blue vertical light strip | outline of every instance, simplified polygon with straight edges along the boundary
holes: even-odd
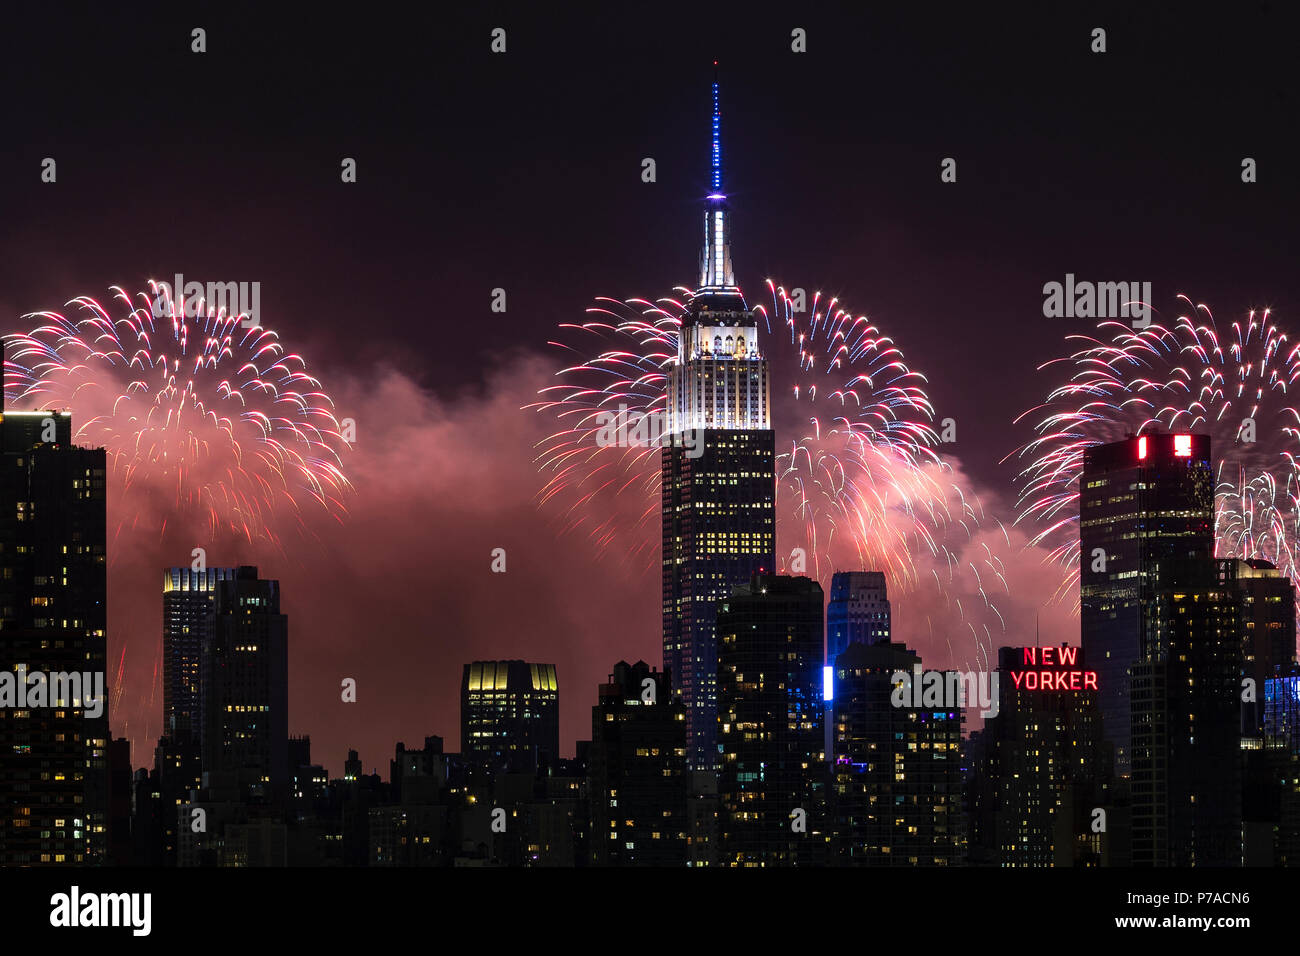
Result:
[[[712,85],[713,103],[712,132],[712,189],[714,194],[721,194],[721,157],[720,132],[719,86],[716,73],[717,62],[715,59],[715,78]]]

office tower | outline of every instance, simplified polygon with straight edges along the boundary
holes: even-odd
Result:
[[[1104,734],[1115,755],[1115,766],[1121,778],[1129,776],[1131,724],[1129,670],[1143,648],[1141,606],[1149,600],[1154,563],[1169,558],[1213,558],[1214,483],[1209,436],[1183,434],[1148,434],[1086,450],[1080,485],[1080,526],[1081,644],[1091,666],[1098,671]]]
[[[476,661],[464,666],[461,695],[461,754],[468,760],[495,771],[534,772],[541,766],[552,765],[559,755],[559,691],[555,664],[530,663],[520,660]]]
[[[757,345],[757,315],[749,309],[733,275],[727,199],[722,192],[717,82],[713,83],[712,190],[706,201],[704,239],[699,286],[689,299],[681,330],[677,358],[667,372],[667,442],[662,450],[662,571],[664,666],[685,705],[689,758],[691,769],[712,770],[717,768],[716,604],[758,571],[775,569],[775,445],[771,427],[768,365]]]
[[[827,666],[833,666],[837,657],[852,643],[872,644],[889,641],[891,634],[891,612],[885,577],[882,572],[856,571],[852,572],[836,572],[833,576],[830,596],[827,607]]]
[[[201,665],[203,647],[213,639],[216,619],[216,597],[219,582],[233,580],[235,568],[209,568],[200,572],[188,567],[172,567],[163,572],[163,666],[164,734],[178,743],[197,742],[202,728]]]
[[[154,759],[159,804],[163,809],[158,822],[162,844],[159,851],[167,865],[176,865],[179,843],[177,827],[185,825],[178,808],[189,801],[190,793],[203,787],[202,734],[203,727],[202,676],[203,650],[212,647],[216,618],[217,583],[233,579],[235,568],[214,568],[198,571],[188,566],[164,569],[162,593],[163,649],[163,733],[156,745]]]
[[[835,857],[840,864],[859,866],[950,866],[964,863],[966,838],[962,802],[961,736],[965,710],[958,706],[915,706],[907,696],[895,698],[896,687],[904,683],[900,671],[911,681],[922,659],[899,642],[874,644],[852,643],[835,661],[833,698],[835,763],[832,769],[835,845]]]
[[[1002,647],[998,653],[999,712],[984,721],[982,762],[972,769],[990,788],[989,831],[984,836],[987,861],[1003,867],[1098,866],[1105,857],[1104,833],[1093,832],[1093,809],[1102,805],[1106,752],[1102,742],[1098,679],[1078,647]]]
[[[1132,669],[1132,861],[1134,866],[1240,866],[1242,861],[1242,759],[1241,746],[1242,634],[1242,593],[1234,579],[1233,560],[1194,559],[1160,561],[1145,600],[1142,655]]]
[[[0,410],[0,683],[0,865],[97,865],[106,861],[109,802],[109,741],[106,686],[106,514],[104,450],[73,447],[70,415],[65,412]]]
[[[790,866],[825,862],[827,854],[826,783],[823,736],[822,679],[824,597],[820,584],[807,578],[758,574],[719,605],[717,629],[718,641],[719,840],[718,863],[725,866]]]
[[[687,861],[687,787],[685,716],[683,702],[671,693],[667,674],[654,670],[640,660],[634,666],[620,660],[614,667],[608,682],[600,686],[598,702],[592,709],[592,738],[588,758],[589,788],[592,815],[590,846],[592,863],[601,866],[684,866]]]
[[[202,732],[202,767],[214,789],[233,789],[242,805],[282,806],[287,799],[289,787],[288,746],[288,687],[287,616],[280,612],[280,582],[258,578],[256,567],[242,566],[227,580],[218,579],[211,640],[202,652],[201,695],[204,717]]]

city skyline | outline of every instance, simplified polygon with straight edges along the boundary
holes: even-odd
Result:
[[[709,153],[711,173],[710,187],[713,191],[705,198],[706,210],[704,239],[704,249],[700,257],[700,288],[706,291],[716,288],[710,295],[722,294],[735,296],[743,311],[749,309],[743,299],[733,271],[731,229],[724,195],[717,191],[721,188],[721,172],[718,117],[719,99],[715,65],[715,75],[712,100],[713,120],[710,130],[713,147]],[[266,564],[268,551],[263,547],[264,542],[251,540],[232,547],[227,536],[227,544],[222,553],[233,552],[237,560],[225,562],[233,565],[245,560],[245,554]],[[285,551],[285,540],[273,541],[274,547],[269,553],[274,556],[270,559],[282,562],[287,576],[293,576],[295,562]],[[1009,639],[1022,632],[1028,616],[1022,610],[1019,616],[1020,631],[1012,626],[1005,626],[1005,619],[1000,610],[996,612],[998,620],[1006,627],[998,639]],[[1034,609],[1034,627],[1040,631],[1042,624],[1039,614],[1050,615],[1061,610],[1059,602],[1049,602]],[[908,619],[909,605],[918,604],[917,596],[904,593],[898,600],[899,616],[905,623]],[[770,332],[763,336],[756,327],[747,348],[755,357],[762,352],[762,340],[771,338]],[[576,708],[570,708],[565,717],[565,727],[581,726],[581,717],[573,715]],[[763,422],[767,421],[766,402],[767,382],[765,377],[758,386],[763,397]],[[631,574],[625,577],[626,586],[638,589],[643,582],[637,574]],[[151,735],[150,731],[127,731],[139,745],[142,733],[146,742]],[[1009,525],[1012,513],[1006,501],[1003,501],[1003,515]],[[577,735],[567,735],[561,745],[562,750],[567,751],[571,740],[577,739]],[[554,541],[559,547],[573,542],[564,541],[563,534],[556,534]],[[997,640],[991,640],[986,648],[976,649],[986,654],[997,645]],[[778,568],[787,562],[786,556],[783,552],[774,562]],[[679,409],[674,413],[684,422],[688,416],[685,409]],[[1064,626],[1064,639],[1070,640],[1068,614]],[[1058,623],[1054,633],[1050,633],[1049,637],[1061,637],[1062,626]],[[916,641],[916,632],[909,633],[904,629],[904,637]],[[989,494],[991,489],[972,484],[971,487]],[[961,469],[960,458],[953,459],[954,468]],[[151,691],[165,691],[161,684],[155,684]],[[680,347],[685,349],[689,340],[684,337]],[[850,566],[846,565],[833,570],[850,570]],[[821,572],[828,579],[830,568]],[[410,383],[403,383],[402,389],[410,389]],[[696,302],[697,306],[707,301],[701,298]],[[872,571],[877,569],[864,567],[859,570]],[[310,727],[296,728],[306,733]],[[146,727],[152,718],[146,715]],[[555,515],[543,515],[550,520]],[[539,514],[544,514],[544,509],[539,508]],[[440,724],[440,729],[451,730]],[[684,387],[679,385],[679,391],[685,391]],[[951,637],[946,639],[951,646]],[[713,212],[715,206],[719,211]]]
[[[1143,12],[1111,27],[1111,52],[1078,27],[1058,64],[1032,44],[1039,89],[1006,63],[962,89],[962,19],[942,24],[908,95],[885,95],[887,67],[800,57],[807,35],[852,50],[827,22],[691,37],[671,78],[644,78],[602,49],[513,101],[510,93],[539,63],[536,19],[431,68],[443,82],[471,75],[477,111],[457,102],[434,126],[394,126],[395,104],[367,114],[360,95],[312,103],[281,126],[250,105],[261,164],[221,166],[213,149],[167,167],[74,149],[78,138],[21,109],[46,141],[0,170],[26,182],[0,205],[28,230],[0,265],[7,512],[3,614],[12,658],[40,627],[75,633],[108,685],[106,733],[87,733],[93,764],[134,767],[132,814],[148,803],[160,859],[184,863],[289,859],[318,837],[329,862],[541,865],[556,858],[824,865],[827,861],[1217,864],[1291,857],[1287,800],[1259,782],[1290,774],[1289,716],[1300,508],[1300,438],[1287,388],[1300,374],[1300,303],[1286,247],[1300,192],[1282,178],[1282,139],[1251,124],[1286,111],[1268,96],[1237,111],[1212,98],[1206,147],[1168,150],[1191,105],[1143,116],[1171,87],[1118,38],[1149,37],[1160,15]],[[877,816],[892,784],[876,762],[885,660],[906,660],[955,682],[1014,675],[1016,654],[1077,647],[1094,683],[1061,700],[1001,689],[994,709],[948,700],[894,706],[915,748],[978,762],[999,784],[981,791],[948,759],[925,795],[897,788],[916,818]],[[103,241],[120,192],[216,222],[211,235],[180,235],[126,215],[120,242]],[[1149,120],[1162,161],[1095,142],[1060,149],[1074,121],[1126,142]],[[32,561],[26,540],[81,551],[88,534],[99,562],[59,574]],[[204,795],[225,835],[207,844],[172,817],[191,791]],[[587,787],[617,788],[620,773],[639,781],[629,816],[589,813]],[[1019,736],[1051,752],[1050,787],[1004,786],[1003,767],[1038,767]],[[214,84],[179,48],[177,74],[219,108],[249,83]],[[1047,794],[1071,820],[1015,823],[1001,807]],[[499,841],[487,794],[510,803],[529,836]],[[1030,122],[1016,130],[974,107],[1002,91]],[[818,850],[762,827],[806,812]],[[1076,705],[1085,745],[1039,731]],[[93,499],[92,529],[53,522],[50,511]],[[1119,822],[1115,840],[1089,838],[1086,800]],[[1181,770],[1192,739],[1233,772]],[[653,818],[657,776],[672,780],[670,830]],[[994,41],[1005,54],[1042,30],[1036,18]],[[1097,768],[1092,785],[1055,779],[1061,761]],[[334,814],[372,816],[373,830],[330,832]],[[759,64],[744,52],[754,38],[793,60]],[[929,834],[943,850],[896,842],[895,825]],[[650,440],[600,430],[629,414]],[[141,77],[130,67],[106,83],[120,95]],[[281,105],[294,84],[275,76],[267,99]],[[105,841],[89,851],[120,861],[128,849]],[[1053,96],[1079,116],[1031,109]],[[76,832],[114,835],[93,814]],[[92,610],[41,617],[68,599]],[[41,463],[73,470],[38,482]]]

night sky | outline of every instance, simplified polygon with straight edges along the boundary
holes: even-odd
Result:
[[[1294,235],[1300,218],[1292,25],[1275,4],[1243,3],[1192,14],[1175,5],[869,10],[861,4],[774,7],[666,5],[557,10],[551,5],[485,5],[471,14],[430,7],[273,15],[223,4],[182,15],[167,7],[145,17],[95,5],[75,18],[34,5],[6,11],[0,37],[7,143],[0,156],[0,332],[25,330],[24,314],[172,275],[261,281],[263,313],[359,425],[349,516],[283,553],[213,541],[211,564],[254,563],[283,582],[291,643],[291,732],[313,736],[313,757],[337,774],[349,746],[385,775],[394,743],[440,733],[457,750],[460,665],[478,657],[555,661],[562,681],[562,751],[588,736],[596,686],[618,658],[661,664],[658,575],[562,534],[537,502],[533,444],[544,430],[526,405],[558,366],[547,341],[599,296],[656,296],[695,281],[713,60],[720,60],[724,162],[739,283],[758,302],[764,279],[821,289],[885,328],[928,381],[938,416],[957,419],[958,443],[947,450],[995,508],[1013,499],[1005,457],[1031,434],[1011,420],[1041,399],[1052,380],[1034,370],[1090,321],[1043,318],[1043,284],[1065,278],[1150,282],[1159,315],[1183,292],[1225,317],[1268,305],[1284,328],[1300,329]],[[109,661],[125,652],[123,700],[112,713],[114,735],[133,737],[135,764],[149,763],[162,718],[157,683],[161,567],[185,562],[198,530],[172,528],[164,538],[118,537],[111,547]],[[341,678],[358,678],[358,704],[339,703]],[[508,549],[508,574],[488,572],[493,547]],[[341,158],[357,159],[358,183],[340,183]],[[1108,53],[1090,53],[1090,30],[1106,28]],[[207,29],[207,53],[190,53],[192,27]],[[507,53],[490,53],[490,30],[507,29]],[[58,183],[40,182],[42,158],[57,159]],[[940,183],[942,158],[957,159],[958,182]],[[1241,183],[1242,158],[1257,159],[1258,183]],[[807,30],[808,53],[790,52],[792,28]],[[656,159],[658,182],[641,182],[641,158]],[[506,314],[489,311],[495,287],[507,289]]]

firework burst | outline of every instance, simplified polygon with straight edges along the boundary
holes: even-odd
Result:
[[[11,406],[72,411],[77,444],[105,448],[114,479],[117,527],[155,524],[160,535],[172,519],[191,527],[199,515],[212,536],[225,532],[278,545],[283,528],[290,526],[309,534],[308,512],[341,518],[350,486],[341,468],[341,455],[347,447],[330,400],[299,355],[286,352],[275,333],[197,302],[173,303],[166,286],[153,283],[134,298],[115,286],[109,307],[87,296],[73,299],[63,313],[43,312],[24,317],[37,325],[28,333],[10,337],[6,348],[5,393]]]
[[[965,492],[938,452],[940,443],[923,375],[909,368],[900,349],[869,320],[815,294],[808,313],[799,312],[785,290],[768,281],[771,306],[759,306],[761,346],[772,367],[774,424],[778,440],[777,474],[778,560],[786,567],[800,550],[808,573],[827,585],[834,569],[868,568],[886,571],[894,594],[913,597],[925,615],[944,605],[956,613],[976,645],[973,658],[984,664],[1007,627],[993,599],[1008,590],[1000,543],[1008,541],[1000,524],[986,521],[978,498]],[[532,407],[554,414],[562,428],[541,441],[537,461],[544,478],[540,502],[558,508],[564,530],[588,534],[599,550],[621,553],[648,570],[658,561],[660,450],[649,444],[615,447],[596,441],[602,417],[625,408],[628,421],[663,414],[668,371],[676,357],[679,333],[693,293],[678,288],[679,296],[661,299],[597,299],[585,323],[561,325],[566,340],[550,343],[577,360],[557,373],[560,382],[541,391],[543,399]],[[961,657],[969,642],[947,631],[941,638]]]
[[[1296,519],[1300,512],[1300,417],[1289,395],[1300,373],[1300,349],[1275,325],[1269,311],[1254,312],[1221,328],[1208,308],[1179,295],[1181,314],[1171,323],[1136,329],[1114,321],[1100,322],[1095,335],[1067,336],[1078,348],[1069,357],[1046,363],[1041,369],[1069,369],[1070,379],[1018,420],[1038,416],[1034,438],[1012,455],[1027,462],[1020,472],[1019,521],[1034,529],[1031,544],[1045,545],[1068,574],[1059,595],[1078,594],[1078,485],[1085,449],[1153,429],[1210,433],[1217,465],[1215,515],[1216,555],[1270,561],[1296,581]]]

